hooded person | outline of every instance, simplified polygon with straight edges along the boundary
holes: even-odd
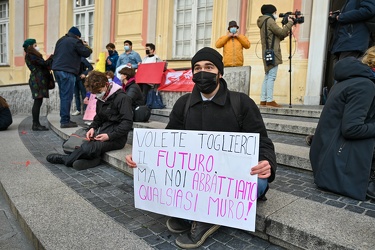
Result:
[[[208,47],[204,47],[197,52],[193,57],[191,61],[193,76],[193,80],[195,85],[191,93],[181,96],[176,102],[172,109],[166,129],[212,131],[238,132],[247,133],[259,133],[260,137],[259,146],[259,164],[251,167],[249,175],[253,175],[258,174],[258,199],[264,198],[265,194],[268,189],[268,183],[274,180],[277,166],[276,161],[276,157],[273,143],[268,137],[266,129],[259,110],[257,106],[249,96],[243,93],[228,90],[226,81],[222,77],[224,74],[224,65],[220,53],[213,49]],[[197,221],[189,221],[179,218],[169,218],[166,224],[169,230],[174,233],[184,233],[176,238],[176,245],[182,248],[196,248],[202,245],[208,237],[216,231],[221,226]],[[133,168],[137,167],[137,163],[133,161],[131,154],[125,157],[127,165]],[[239,101],[238,110],[234,112],[232,102]],[[228,168],[235,170],[236,166],[228,166]],[[232,100],[233,96],[238,100]],[[237,118],[236,113],[239,114]]]
[[[371,47],[365,54],[361,61],[353,57],[345,58],[337,62],[334,68],[334,75],[337,82],[331,89],[321,114],[312,142],[309,155],[314,177],[314,181],[318,187],[359,200],[365,200],[366,196],[375,200],[375,159],[374,155],[375,129],[375,47]]]
[[[236,21],[229,21],[228,27],[228,31],[226,35],[222,36],[217,40],[215,44],[216,48],[223,48],[223,61],[225,67],[232,67],[243,66],[244,62],[243,49],[250,49],[250,42],[247,37],[239,33],[239,27]]]
[[[293,24],[293,20],[288,16],[288,23],[281,28],[276,24],[277,14],[277,10],[275,6],[271,4],[262,5],[261,10],[262,16],[258,17],[257,24],[260,30],[262,49],[263,61],[265,74],[262,86],[260,100],[260,106],[277,107],[282,107],[274,99],[274,85],[276,78],[279,64],[282,64],[282,56],[281,52],[280,43],[284,38],[288,36],[292,28]],[[271,50],[273,55],[266,62],[266,50]]]

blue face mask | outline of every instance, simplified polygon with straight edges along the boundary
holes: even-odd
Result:
[[[130,47],[126,45],[125,47],[124,45],[124,50],[127,51],[131,50],[130,49]]]
[[[230,33],[235,34],[237,32],[237,28],[235,27],[231,27],[230,29]]]

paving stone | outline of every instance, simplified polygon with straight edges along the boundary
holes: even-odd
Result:
[[[326,204],[336,207],[341,208],[345,207],[346,204],[345,203],[332,200],[328,200],[326,203]]]

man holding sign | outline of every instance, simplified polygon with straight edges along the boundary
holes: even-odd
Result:
[[[227,84],[222,77],[224,73],[224,68],[221,55],[215,50],[211,48],[205,47],[197,52],[192,59],[193,80],[195,84],[194,88],[191,94],[187,94],[178,99],[173,108],[166,129],[185,130],[216,131],[231,132],[254,133],[259,133],[259,161],[256,166],[252,166],[249,175],[258,175],[258,199],[264,196],[268,188],[268,183],[274,181],[277,164],[273,143],[268,137],[266,129],[259,110],[257,106],[249,96],[243,93],[238,93],[239,103],[240,101],[239,110],[234,111],[235,105],[231,104],[235,101],[231,99],[232,95],[228,89]],[[191,222],[180,218],[170,218],[167,222],[167,226],[170,231],[176,233],[184,233],[176,239],[176,244],[182,248],[196,248],[203,244],[206,239],[217,230],[220,226],[202,222],[194,221]],[[127,155],[125,160],[129,166],[134,168],[138,166],[133,160],[131,155]],[[235,170],[236,166],[233,165],[231,170]]]

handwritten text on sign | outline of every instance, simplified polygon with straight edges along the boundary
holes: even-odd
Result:
[[[258,164],[259,140],[259,134],[179,130],[143,129],[135,128],[133,139],[133,160],[137,163],[137,167],[134,171],[134,185],[135,207],[157,213],[193,220],[217,224],[248,230],[255,231],[256,202],[257,198],[257,176],[250,176],[250,168]]]

